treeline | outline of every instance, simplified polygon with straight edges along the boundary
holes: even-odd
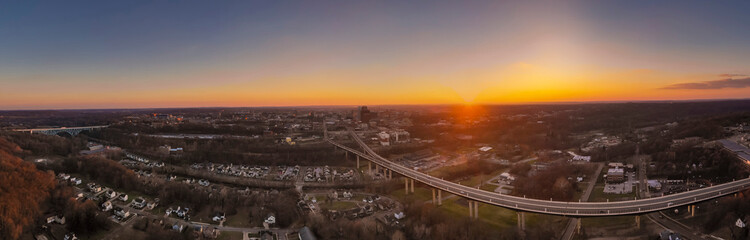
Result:
[[[328,143],[296,145],[285,145],[266,139],[240,139],[230,138],[206,139],[174,139],[151,137],[141,135],[135,136],[117,129],[107,129],[102,131],[101,137],[115,145],[136,153],[144,155],[155,160],[159,160],[174,164],[186,163],[184,164],[207,162],[241,164],[274,165],[280,164],[287,165],[340,165],[344,159],[344,153],[331,151],[333,147]],[[159,146],[169,145],[173,148],[183,148],[184,153],[177,155],[171,155],[159,150]]]
[[[23,161],[14,155],[29,154],[39,154],[34,151],[43,151],[56,148],[48,146],[63,146],[67,144],[59,142],[60,137],[39,135],[34,135],[31,140],[20,138],[32,151],[22,151],[20,147],[8,141],[4,138],[0,138],[0,197],[0,235],[0,239],[17,239],[23,233],[30,231],[38,231],[30,227],[45,224],[46,219],[41,218],[41,213],[61,213],[66,219],[67,229],[81,235],[86,235],[108,227],[109,220],[106,215],[100,213],[96,203],[90,200],[79,201],[74,198],[75,193],[70,186],[57,184],[52,171],[44,172],[40,171],[31,163]],[[68,149],[68,147],[61,147],[57,149]],[[99,169],[106,171],[106,166]],[[45,154],[55,154],[53,151]]]
[[[79,173],[84,175],[94,181],[107,184],[118,189],[135,190],[140,188],[138,177],[132,170],[125,167],[115,161],[101,157],[95,156],[89,157],[74,157],[66,158],[63,162],[63,167],[66,173]]]
[[[701,225],[704,231],[710,233],[718,230],[723,226],[729,226],[733,239],[748,239],[748,228],[742,228],[734,227],[737,219],[745,219],[746,216],[750,215],[750,191],[744,191],[739,194],[739,197],[735,198],[730,198],[726,197],[711,201],[712,205],[710,210],[706,217],[702,218],[702,222]]]
[[[18,239],[26,228],[31,225],[34,221],[42,212],[42,204],[49,195],[49,191],[55,187],[54,176],[50,173],[38,171],[32,163],[25,162],[15,155],[20,153],[22,148],[0,137],[0,239]]]
[[[512,173],[516,174],[516,178],[513,183],[514,189],[514,195],[521,196],[525,196],[529,198],[544,199],[550,199],[561,201],[571,201],[577,189],[577,183],[574,178],[568,179],[572,176],[577,176],[578,171],[572,166],[568,164],[556,164],[543,170],[538,170],[530,176],[521,172],[528,171],[529,167],[521,166],[511,169]],[[522,164],[527,166],[527,164]]]
[[[149,125],[124,123],[126,124],[118,124],[110,126],[111,129],[116,129],[123,132],[132,133],[155,134],[163,133],[174,134],[215,134],[238,135],[246,136],[261,135],[267,128],[262,124],[254,122],[246,122],[238,124],[219,125],[215,126],[212,124],[186,123],[173,124],[157,127],[152,127]]]
[[[27,128],[50,127],[73,127],[82,126],[105,125],[118,121],[130,113],[124,111],[102,110],[32,110],[28,111],[0,111],[0,115],[5,116],[0,119],[0,128],[8,126],[18,127],[23,126]]]
[[[472,115],[462,116],[461,109],[452,109],[446,113],[431,113],[419,115],[412,118],[414,126],[407,129],[413,138],[434,139],[438,140],[435,145],[451,150],[479,143],[498,143],[516,145],[528,145],[535,149],[559,149],[576,148],[585,142],[581,139],[571,138],[573,134],[601,130],[606,134],[623,136],[624,140],[635,141],[635,129],[673,122],[681,123],[668,137],[680,138],[698,136],[707,139],[721,138],[723,133],[721,127],[743,122],[750,121],[750,100],[740,101],[701,102],[653,103],[580,104],[576,105],[537,105],[515,106],[486,106],[480,111],[490,117],[497,116],[502,118],[476,124],[465,124],[460,127],[456,126],[449,127],[427,126],[443,119],[463,123],[471,119]],[[459,140],[455,138],[459,134],[473,135],[473,140]],[[501,117],[515,116],[513,119]]]
[[[102,213],[99,208],[99,203],[89,200],[78,200],[74,198],[75,192],[71,186],[61,184],[51,191],[51,196],[49,202],[49,212],[60,213],[65,217],[68,230],[84,236],[92,234],[100,230],[107,230],[110,226],[110,222],[107,214]],[[40,225],[46,223],[41,221]]]
[[[463,178],[484,174],[488,174],[492,172],[501,167],[499,164],[492,163],[486,160],[482,159],[478,159],[471,162],[464,164],[453,166],[449,168],[442,168],[444,169],[433,176],[447,180],[452,181]]]
[[[17,154],[24,155],[32,154],[37,155],[52,155],[67,156],[78,153],[78,152],[86,147],[86,142],[84,138],[77,137],[72,139],[41,134],[32,134],[21,132],[6,131],[4,132],[0,132],[0,136],[17,145],[25,151]]]
[[[748,171],[745,164],[739,160],[732,154],[718,147],[708,148],[704,148],[682,147],[669,152],[660,152],[652,155],[652,158],[655,163],[656,167],[654,175],[666,177],[672,179],[691,179],[698,176],[705,179],[711,179],[715,182],[725,182],[748,177]]]

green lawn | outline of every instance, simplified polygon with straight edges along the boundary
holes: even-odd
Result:
[[[344,210],[353,208],[357,207],[356,202],[350,201],[333,201],[329,203],[321,203],[320,206],[322,208],[326,208],[330,210]]]
[[[635,225],[635,216],[617,216],[615,217],[602,217],[586,218],[582,218],[581,223],[583,228],[590,227],[601,227],[614,226],[631,225]],[[645,219],[643,218],[640,220],[642,221]]]
[[[219,235],[216,239],[219,240],[242,240],[243,238],[243,233],[241,232],[235,232],[221,231]]]
[[[494,192],[494,190],[498,187],[499,187],[498,185],[490,184],[484,184],[479,188],[486,191]]]
[[[589,184],[589,182],[581,182],[577,183],[577,188],[573,198],[571,198],[575,201],[578,201],[582,196],[584,192],[587,188]],[[590,196],[589,200],[593,199],[593,191],[591,196],[590,194]]]
[[[237,214],[232,215],[226,217],[226,221],[224,222],[224,226],[239,227],[255,227],[250,224],[249,219],[249,211],[244,208],[240,208],[242,209],[238,209]]]
[[[88,235],[77,235],[78,238],[84,240],[92,240],[103,239],[111,232],[103,230],[99,230],[95,232]]]
[[[394,197],[396,199],[413,198],[417,200],[424,201],[431,201],[432,199],[432,188],[427,188],[423,186],[416,186],[416,182],[415,184],[414,193],[409,193],[407,196],[405,193],[405,189],[401,188],[390,193],[389,195]],[[445,191],[442,196],[445,197]]]
[[[498,229],[504,229],[508,227],[516,226],[517,223],[516,212],[512,210],[480,203],[479,206],[479,219]],[[443,200],[443,205],[438,207],[438,209],[446,214],[448,218],[454,219],[459,218],[465,218],[469,216],[468,210],[468,206],[458,203],[456,198],[444,201]],[[528,222],[528,215],[527,220]]]

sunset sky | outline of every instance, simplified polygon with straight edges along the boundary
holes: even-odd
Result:
[[[162,107],[345,105],[410,104],[503,104],[552,102],[750,98],[750,1],[521,1],[517,3],[494,1],[203,1],[50,1],[44,4],[30,0],[0,3],[0,109],[123,108]]]

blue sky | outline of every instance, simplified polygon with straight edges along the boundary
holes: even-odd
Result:
[[[330,104],[459,103],[473,100],[481,103],[532,102],[536,100],[523,94],[547,94],[538,101],[645,100],[667,97],[676,99],[738,97],[748,93],[743,87],[728,90],[695,92],[654,90],[674,84],[721,80],[720,74],[750,74],[750,1],[550,1],[546,2],[438,1],[395,1],[373,2],[331,1],[157,1],[14,1],[0,4],[0,84],[0,109],[128,107],[293,105]],[[594,83],[596,92],[579,91],[569,86]],[[631,97],[631,92],[609,92],[624,86],[632,91],[653,93]],[[393,90],[394,84],[401,84],[403,89]]]

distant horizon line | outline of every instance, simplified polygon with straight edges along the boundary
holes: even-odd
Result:
[[[708,102],[737,101],[750,100],[750,98],[723,98],[721,99],[695,99],[673,100],[623,100],[601,101],[562,101],[540,102],[497,103],[446,103],[424,104],[343,104],[321,105],[278,105],[256,106],[233,106],[235,107],[223,106],[191,107],[144,107],[104,108],[43,108],[35,109],[31,108],[27,109],[0,109],[1,112],[24,111],[79,111],[86,110],[90,111],[99,110],[130,110],[185,109],[220,109],[243,108],[319,108],[332,107],[337,108],[361,106],[381,107],[394,106],[518,106],[527,105],[531,106],[536,105],[565,105],[588,104],[605,104],[628,103],[663,103],[678,102],[682,103],[697,102]]]

